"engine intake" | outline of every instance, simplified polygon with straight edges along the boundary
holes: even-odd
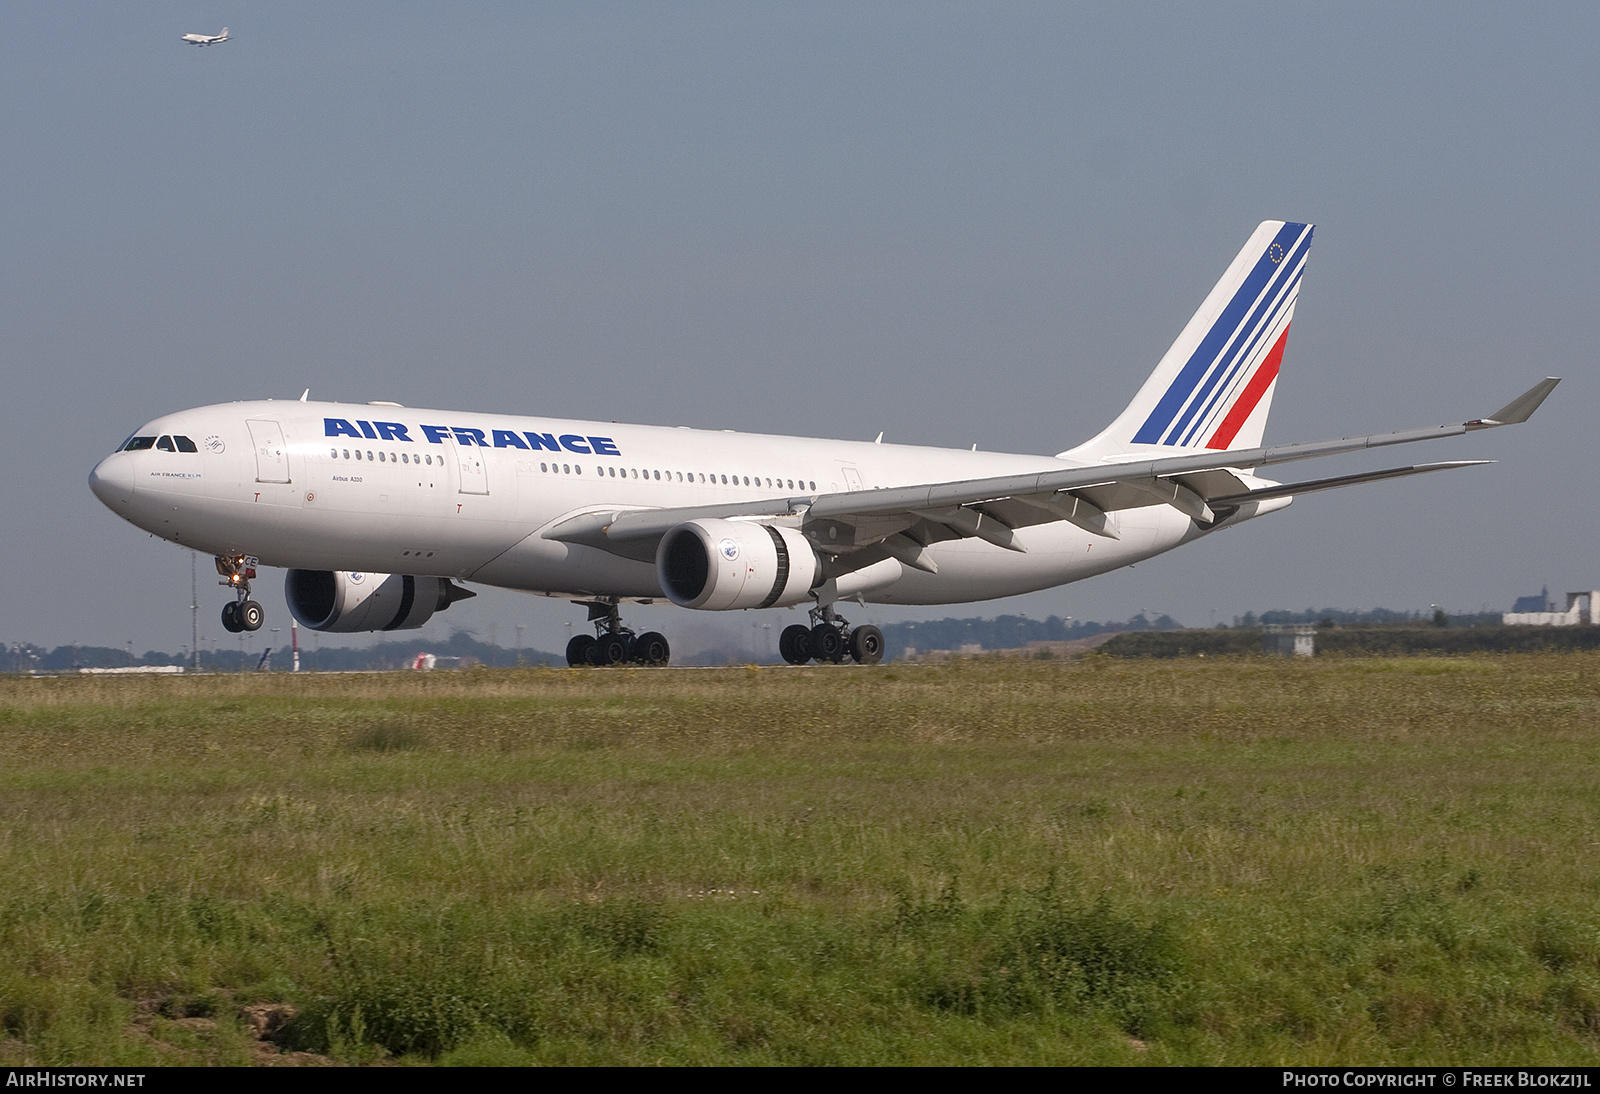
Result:
[[[820,577],[820,563],[808,540],[797,530],[738,521],[707,519],[683,523],[663,535],[656,558],[658,580],[667,597],[679,606],[711,611],[786,606],[804,602]]]
[[[362,572],[298,570],[290,569],[285,578],[285,596],[292,615],[302,625],[313,630],[338,633],[414,629],[423,626],[435,612],[445,610],[453,602],[475,596],[474,592],[451,583],[448,579]]]

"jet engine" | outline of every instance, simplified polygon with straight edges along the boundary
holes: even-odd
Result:
[[[442,578],[364,572],[324,571],[290,569],[285,579],[285,596],[292,615],[302,625],[321,632],[349,632],[414,629],[423,626],[435,612],[444,610],[453,602],[477,595]]]
[[[803,602],[820,578],[820,563],[811,545],[798,530],[723,519],[706,519],[683,523],[664,534],[656,554],[657,577],[666,595],[678,606],[712,611],[794,605]]]

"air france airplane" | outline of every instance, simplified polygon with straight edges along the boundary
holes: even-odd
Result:
[[[206,35],[195,33],[181,35],[181,41],[199,46],[218,44],[229,40],[229,30],[225,26],[219,35]]]
[[[670,646],[660,633],[636,634],[621,623],[620,604],[660,599],[702,612],[807,605],[811,623],[785,629],[779,649],[790,663],[880,660],[884,638],[874,626],[851,627],[836,609],[845,602],[921,605],[969,602],[1042,590],[1132,564],[1287,505],[1298,494],[1486,462],[1431,463],[1282,485],[1257,473],[1275,464],[1475,431],[1525,421],[1559,382],[1550,377],[1487,417],[1452,425],[1334,441],[1262,447],[1262,439],[1312,234],[1311,225],[1270,221],[1259,226],[1122,414],[1092,440],[1050,457],[406,408],[394,403],[241,402],[183,411],[146,423],[93,469],[89,486],[112,511],[144,530],[215,557],[222,584],[234,592],[221,617],[229,631],[258,629],[264,613],[249,591],[258,564],[287,568],[286,598],[297,621],[322,632],[414,629],[471,592],[455,582],[473,582],[570,599],[587,606],[595,633],[574,637],[566,653],[572,665],[666,664]]]

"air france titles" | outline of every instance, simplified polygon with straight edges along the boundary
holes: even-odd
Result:
[[[431,425],[423,424],[418,427],[429,444],[443,444],[452,439],[457,445],[528,450],[566,451],[582,455],[617,456],[621,454],[613,439],[608,437],[544,433],[525,431],[520,434],[511,430]],[[410,427],[402,423],[331,418],[325,418],[325,436],[411,443],[418,443],[409,433]]]

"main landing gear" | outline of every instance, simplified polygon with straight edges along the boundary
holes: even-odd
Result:
[[[884,637],[876,626],[864,625],[852,629],[846,620],[836,614],[830,604],[809,610],[813,626],[792,625],[782,630],[779,640],[779,653],[787,663],[799,665],[814,659],[821,663],[841,663],[848,656],[860,664],[875,664],[881,662],[884,651]]]
[[[233,590],[236,597],[235,601],[227,603],[221,611],[221,620],[224,628],[231,633],[259,630],[264,623],[264,610],[259,603],[250,598],[250,581],[256,577],[255,560],[248,556],[217,556],[215,560],[217,571],[224,579],[219,584]]]
[[[636,633],[622,624],[618,605],[614,602],[587,602],[588,621],[595,626],[595,635],[578,634],[569,641],[566,652],[568,663],[570,667],[633,664],[664,667],[670,660],[670,647],[665,636],[657,632]]]

